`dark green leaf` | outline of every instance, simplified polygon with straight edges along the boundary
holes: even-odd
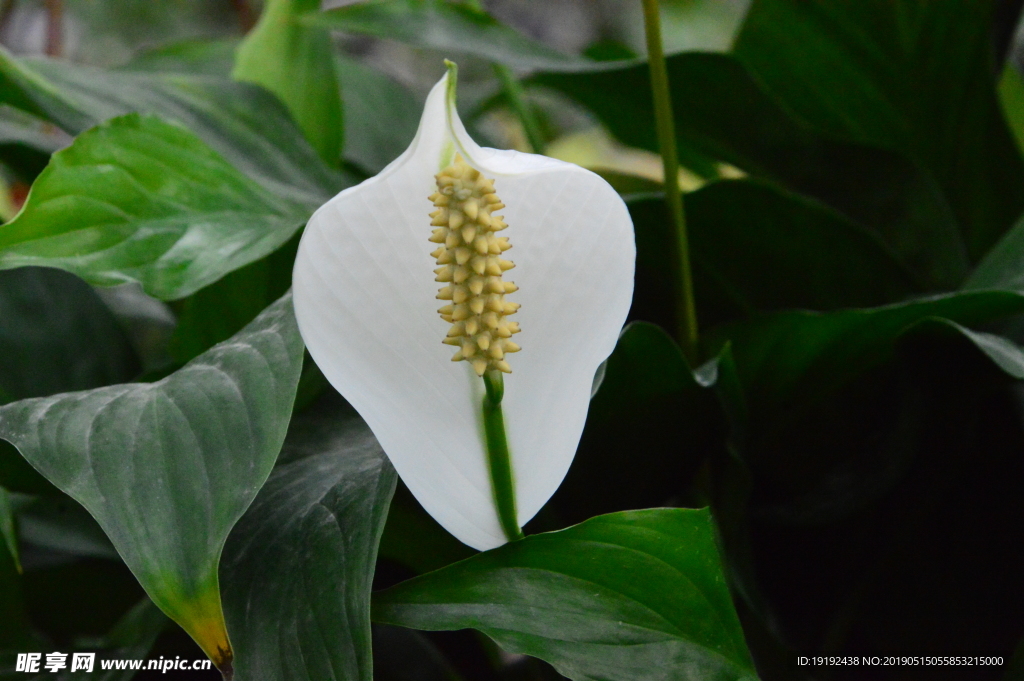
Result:
[[[698,384],[678,346],[662,328],[646,322],[633,322],[625,328],[607,362],[604,382],[591,402],[586,425],[576,456],[566,478],[545,509],[545,513],[557,512],[559,525],[574,524],[601,513],[666,505],[686,490],[696,471],[721,438],[723,426],[720,410],[712,392]],[[624,470],[622,464],[624,452],[628,452],[630,466]]]
[[[74,135],[110,118],[131,112],[152,113],[182,123],[226,160],[268,190],[314,209],[350,183],[349,179],[326,167],[295,125],[278,99],[257,86],[214,77],[154,72],[112,71],[42,59],[17,60],[4,51],[0,51],[0,101],[48,119]]]
[[[954,217],[931,177],[896,152],[827,138],[800,121],[774,100],[740,63],[728,55],[685,53],[668,57],[667,63],[682,162],[703,173],[714,172],[708,158],[723,160],[759,177],[766,178],[821,201],[877,233],[922,285],[939,288],[956,287],[967,272],[967,260]],[[536,82],[560,90],[588,107],[622,142],[657,152],[651,100],[646,94],[650,89],[648,66],[641,64],[608,66],[602,71],[538,75]]]
[[[684,196],[700,320],[705,327],[764,311],[797,308],[828,310],[846,307],[879,305],[911,294],[915,289],[910,277],[877,236],[819,203],[750,179],[715,182]],[[673,237],[663,198],[653,197],[630,201],[629,206],[637,237],[638,252],[634,317],[669,324],[665,315],[675,308],[668,296],[672,289]]]
[[[527,537],[426,575],[408,581],[374,595],[373,616],[375,621],[421,629],[446,630],[476,627],[510,652],[530,654],[550,662],[559,672],[573,679],[629,680],[660,679],[755,679],[755,675],[726,585],[714,539],[710,516],[706,510],[652,509],[599,516],[565,530]]]
[[[336,395],[296,418],[290,429],[279,464],[233,532],[223,558],[224,603],[229,630],[236,652],[235,667],[239,678],[255,680],[297,679],[328,680],[372,679],[369,608],[369,594],[379,541],[396,479],[395,471],[365,424]]]
[[[584,60],[564,55],[526,37],[483,13],[460,4],[438,0],[392,0],[388,2],[362,2],[321,12],[309,13],[304,19],[308,24],[347,32],[397,40],[411,45],[436,49],[448,52],[472,54],[488,60],[522,68],[559,69],[572,67]]]
[[[27,544],[66,554],[119,560],[118,553],[95,519],[78,503],[65,494],[41,496],[36,498],[28,497],[19,507],[17,515],[21,540]]]
[[[87,508],[97,520],[155,603],[186,629],[220,667],[230,664],[230,652],[221,609],[217,566],[226,537],[269,474],[284,439],[302,363],[302,346],[288,297],[284,297],[229,341],[210,350],[167,378],[154,384],[128,384],[13,403],[0,409],[0,436],[14,443],[35,468]]]
[[[180,363],[186,362],[215,344],[227,339],[255,318],[265,307],[285,293],[290,288],[293,265],[299,239],[297,234],[280,248],[266,257],[233,272],[181,301],[178,307],[178,322],[171,337],[169,350],[174,360]]]
[[[71,147],[54,155],[51,163],[35,183],[21,214],[0,229],[0,268],[35,264],[64,268],[99,286],[138,280],[150,294],[163,299],[180,298],[279,248],[309,216],[302,205],[275,197],[230,166],[225,160],[185,129],[151,116],[131,114],[111,120],[79,136]]]
[[[13,512],[9,492],[0,486],[0,537],[3,541],[4,549],[8,554],[10,558],[19,572],[21,569],[19,560],[18,539],[15,528]]]
[[[988,253],[963,285],[963,290],[1006,290],[1024,293],[1024,215],[1016,223]]]
[[[1000,79],[998,86],[998,91],[1000,102],[1004,116],[1016,141],[1019,150],[1024,151],[1024,76],[1011,64],[1007,64]]]
[[[126,336],[111,313],[87,284],[73,275],[53,269],[32,267],[0,272],[0,376],[0,390],[8,396],[0,402],[97,387],[132,380],[140,370],[139,363]]]
[[[841,139],[893,149],[922,164],[941,186],[959,224],[970,258],[979,259],[1024,210],[1024,164],[1000,111],[996,95],[991,28],[994,1],[922,2],[915,0],[830,1],[755,0],[737,40],[734,53],[785,107],[816,129]]]
[[[844,310],[826,313],[788,311],[766,316],[713,331],[711,343],[730,340],[736,361],[738,377],[744,387],[751,415],[763,426],[771,424],[780,412],[810,404],[872,367],[878,366],[891,357],[895,342],[922,321],[932,318],[944,319],[968,326],[1024,312],[1024,297],[1013,293],[988,291],[949,294],[873,308]]]
[[[418,126],[422,105],[407,88],[379,71],[353,59],[337,56],[336,66],[342,86],[342,98],[346,131],[344,158],[365,171],[376,173],[404,152],[414,137]]]
[[[420,505],[404,485],[399,484],[391,504],[379,546],[379,557],[392,560],[419,574],[435,570],[473,555],[477,552],[456,539],[435,521]]]
[[[318,27],[300,24],[296,19],[302,14],[319,10],[320,0],[267,0],[260,20],[238,47],[233,75],[234,79],[258,84],[277,95],[286,105],[302,131],[323,160],[333,167],[339,162],[342,148],[342,107],[334,66],[331,41],[328,31]]]

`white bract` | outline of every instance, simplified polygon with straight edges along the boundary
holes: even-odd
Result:
[[[573,459],[584,426],[595,371],[613,349],[631,302],[635,259],[634,237],[629,213],[617,193],[598,176],[575,165],[532,154],[481,148],[469,137],[455,111],[454,74],[448,74],[430,91],[415,139],[405,153],[372,178],[335,196],[312,216],[302,238],[294,270],[294,304],[299,326],[309,351],[329,381],[364,418],[411,492],[439,523],[468,546],[483,550],[506,543],[492,492],[481,412],[484,387],[471,362],[451,340],[453,308],[437,312],[452,300],[437,300],[447,274],[435,275],[437,251],[438,174],[459,158],[493,184],[507,228],[501,230],[503,248],[516,267],[503,278],[519,287],[506,288],[519,329],[514,341],[500,341],[511,354],[490,364],[507,361],[503,408],[520,525],[532,518],[560,485]],[[497,204],[494,196],[479,200],[484,209]]]

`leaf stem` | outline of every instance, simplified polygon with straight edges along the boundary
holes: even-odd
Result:
[[[493,68],[509,104],[522,125],[523,129],[532,152],[538,154],[543,153],[544,139],[536,113],[525,98],[524,92],[521,84],[510,68],[502,64],[494,63]]]
[[[657,134],[663,163],[665,192],[670,214],[674,227],[678,260],[676,303],[677,338],[688,359],[695,366],[698,361],[698,331],[689,248],[682,197],[678,181],[679,169],[674,123],[667,72],[662,44],[658,0],[642,0]]]
[[[487,391],[483,401],[483,412],[489,467],[493,493],[501,526],[508,540],[515,541],[524,537],[518,523],[513,476],[501,405],[504,389],[502,372],[495,370],[485,372],[483,379]]]

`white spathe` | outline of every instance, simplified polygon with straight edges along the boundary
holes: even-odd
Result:
[[[514,338],[523,350],[508,357],[513,372],[506,376],[503,405],[520,525],[532,518],[560,485],[573,459],[585,423],[595,371],[613,349],[631,303],[635,260],[634,234],[628,211],[618,194],[600,177],[577,166],[538,155],[481,148],[468,136],[454,108],[454,75],[447,75],[430,91],[416,137],[406,152],[374,177],[333,197],[311,217],[301,241],[293,275],[294,304],[300,330],[311,354],[328,380],[364,418],[407,486],[423,506],[446,529],[469,546],[483,551],[506,543],[492,495],[482,424],[483,383],[467,362],[451,362],[453,347],[441,343],[450,326],[437,315],[439,284],[434,280],[430,220],[436,173],[451,163],[456,152],[495,183],[512,248],[504,255],[517,266],[504,277],[520,287],[506,298],[523,305],[514,318],[523,330]]]

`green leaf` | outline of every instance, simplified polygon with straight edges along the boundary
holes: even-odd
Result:
[[[64,494],[22,498],[17,513],[20,537],[24,543],[73,556],[81,556],[119,560],[118,553],[95,519],[77,502]]]
[[[260,85],[277,95],[286,105],[302,131],[323,160],[331,167],[339,163],[342,146],[342,110],[337,78],[335,74],[330,34],[324,29],[298,23],[297,18],[302,14],[319,10],[320,0],[267,0],[260,20],[238,47],[233,75],[235,79]]]
[[[338,54],[334,62],[342,85],[342,99],[346,129],[344,158],[368,173],[376,173],[402,154],[415,137],[422,105],[406,87],[379,71],[353,59]]]
[[[1004,290],[1024,293],[1024,215],[1017,222],[987,254],[963,285],[963,290]]]
[[[3,540],[5,550],[13,561],[18,573],[21,569],[18,546],[18,540],[15,528],[13,512],[9,492],[0,486],[0,536]]]
[[[290,238],[309,215],[301,205],[274,196],[236,170],[186,129],[151,116],[131,114],[111,120],[79,136],[71,147],[54,155],[50,164],[36,182],[23,209],[15,219],[0,229],[0,268],[37,264],[67,269],[100,286],[138,280],[150,295],[165,299],[180,298],[273,251]]]
[[[84,505],[103,528],[126,563],[156,604],[180,624],[222,669],[230,667],[231,652],[223,622],[217,567],[226,538],[270,473],[284,439],[302,363],[302,346],[288,296],[269,308],[232,339],[210,350],[167,378],[153,384],[128,384],[13,403],[0,409],[0,436],[16,445],[26,459],[58,487]]]
[[[149,49],[138,54],[129,62],[121,68],[126,71],[143,72],[172,72],[228,78],[233,67],[234,57],[239,41],[235,39],[189,39]]]
[[[546,513],[557,512],[559,524],[573,524],[602,513],[665,505],[689,486],[698,468],[720,441],[724,424],[714,393],[697,382],[679,347],[663,329],[647,322],[632,322],[622,332],[615,349],[607,361],[604,380],[591,402],[583,435],[575,458],[566,478],[545,509]],[[622,467],[623,452],[629,451],[629,469]]]
[[[985,291],[947,294],[879,307],[820,313],[801,311],[785,311],[714,330],[707,340],[713,345],[731,341],[738,377],[744,387],[751,420],[757,419],[758,425],[774,429],[784,425],[779,415],[810,405],[872,367],[878,366],[890,358],[896,341],[920,323],[933,318],[943,319],[970,326],[1024,312],[1024,297],[1010,292]]]
[[[752,679],[756,677],[728,591],[714,539],[710,515],[706,510],[655,509],[602,515],[562,531],[530,536],[374,594],[373,619],[378,622],[428,630],[480,629],[509,652],[529,654],[544,659],[569,678],[640,681],[646,679]]]
[[[379,557],[394,561],[419,574],[435,570],[478,553],[456,539],[434,520],[420,505],[404,485],[399,483],[391,503],[379,547]]]
[[[1011,63],[1007,63],[998,84],[998,93],[1003,114],[1017,143],[1018,149],[1024,152],[1024,77]]]
[[[700,172],[716,174],[710,159],[721,160],[822,202],[876,233],[919,283],[930,288],[954,288],[967,273],[968,262],[953,214],[930,176],[896,152],[829,138],[792,116],[731,56],[716,54],[683,53],[666,59],[682,163]],[[533,81],[559,90],[589,108],[623,143],[658,152],[651,98],[634,94],[650,91],[649,70],[645,62],[570,73],[540,74]]]
[[[97,387],[131,380],[139,373],[140,365],[127,337],[110,311],[87,284],[71,274],[48,268],[21,268],[0,272],[0,377],[0,391],[8,396],[0,402]]]
[[[908,296],[917,289],[911,277],[876,235],[817,202],[755,180],[732,180],[712,183],[684,197],[701,325],[708,327],[759,312],[791,308],[826,309],[878,305]],[[630,201],[629,206],[636,233],[638,252],[634,317],[669,324],[665,315],[675,307],[667,297],[671,284],[673,237],[663,198],[651,197]]]
[[[236,655],[235,667],[238,677],[255,681],[263,679],[372,680],[369,595],[379,541],[397,476],[370,430],[335,393],[294,419],[277,467],[231,535],[222,560],[225,612]]]
[[[20,144],[47,153],[52,153],[67,145],[70,140],[66,134],[39,118],[4,103],[0,108],[0,144]]]
[[[839,138],[898,151],[927,168],[942,189],[956,217],[971,259],[979,259],[1024,210],[1024,163],[1001,114],[995,90],[992,41],[993,1],[959,2],[920,2],[916,0],[880,0],[861,2],[755,0],[733,50],[735,54],[782,104],[819,131]]]
[[[280,248],[264,258],[232,272],[210,285],[182,300],[177,307],[178,321],[169,344],[169,350],[175,362],[184,363],[215,344],[227,339],[255,318],[265,307],[284,294],[290,287],[295,255],[299,241],[298,233]]]
[[[390,0],[386,2],[374,1],[351,4],[326,11],[309,13],[302,19],[308,25],[396,40],[415,46],[450,52],[471,54],[492,61],[517,67],[555,70],[572,67],[586,61],[559,53],[500,23],[487,14],[456,3],[439,0]]]
[[[181,123],[242,172],[271,192],[303,205],[311,211],[352,182],[350,177],[334,172],[323,163],[292,121],[281,101],[258,86],[215,77],[168,73],[107,70],[44,59],[16,59],[0,48],[0,101],[50,120],[71,134],[78,134],[103,121],[132,112],[155,114]]]

